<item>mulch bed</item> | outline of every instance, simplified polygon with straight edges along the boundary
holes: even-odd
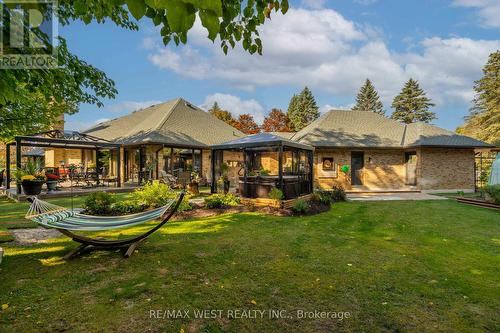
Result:
[[[267,206],[263,207],[246,205],[232,206],[214,209],[207,209],[201,206],[189,211],[179,212],[171,219],[177,221],[216,216],[223,214],[230,214],[246,212],[256,212],[267,215],[278,216],[307,216],[319,214],[327,211],[330,209],[330,205],[326,205],[318,202],[310,202],[310,210],[305,214],[296,214],[290,209],[284,209],[271,207]]]

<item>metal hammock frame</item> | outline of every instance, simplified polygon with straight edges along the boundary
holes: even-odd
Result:
[[[55,225],[51,226],[50,223],[40,223],[35,219],[41,215],[69,211],[65,208],[50,204],[54,210],[49,213],[45,212],[38,212],[34,209],[30,208],[26,217],[34,221],[47,227],[56,229],[64,235],[81,244],[81,245],[67,254],[64,258],[66,260],[70,259],[82,253],[86,250],[92,250],[88,248],[96,249],[113,250],[120,248],[125,248],[124,257],[128,258],[134,251],[139,244],[152,234],[165,225],[176,212],[185,195],[185,191],[181,191],[176,200],[169,205],[165,206],[166,208],[158,219],[159,223],[147,231],[139,235],[127,238],[114,240],[99,238],[94,238],[77,234],[65,228]],[[104,217],[91,216],[93,218],[102,219],[104,223],[106,219],[118,220],[124,216]],[[104,229],[97,229],[87,228],[87,231],[104,230],[109,230],[119,228],[116,226]],[[45,202],[35,198],[30,198],[29,201],[35,206],[34,202]],[[123,224],[119,227],[125,227],[138,224],[139,223],[129,224]],[[86,231],[83,228],[77,230]],[[80,214],[78,216],[89,216]],[[54,207],[59,207],[58,209]]]

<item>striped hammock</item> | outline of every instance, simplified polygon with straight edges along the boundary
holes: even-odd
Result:
[[[25,217],[45,227],[77,231],[99,231],[106,230],[129,227],[160,218],[163,215],[174,205],[175,200],[171,200],[164,206],[151,210],[135,214],[120,216],[93,216],[78,213],[63,207],[52,204],[34,197],[31,205]]]

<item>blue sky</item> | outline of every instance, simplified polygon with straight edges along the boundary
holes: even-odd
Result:
[[[264,45],[264,56],[248,55],[238,47],[225,57],[217,43],[213,43],[206,38],[207,33],[198,22],[188,36],[188,44],[184,46],[162,46],[157,29],[146,20],[139,21],[140,31],[129,31],[115,27],[112,23],[86,25],[76,22],[66,27],[61,27],[59,33],[66,38],[72,52],[103,71],[115,81],[119,94],[115,100],[104,100],[106,106],[100,109],[90,105],[82,105],[79,114],[67,117],[67,129],[83,129],[103,120],[119,117],[136,109],[177,97],[182,97],[206,109],[216,100],[223,107],[236,114],[252,113],[259,122],[270,109],[276,107],[285,110],[292,95],[298,92],[306,85],[310,87],[321,110],[351,107],[359,87],[367,77],[371,79],[382,97],[387,113],[391,113],[390,103],[408,78],[415,77],[437,105],[432,109],[439,117],[433,124],[452,130],[461,124],[470,107],[473,81],[481,77],[481,70],[490,53],[500,49],[500,0],[432,0],[410,1],[384,0],[305,0],[292,2],[290,10],[286,15],[275,14],[260,30]]]

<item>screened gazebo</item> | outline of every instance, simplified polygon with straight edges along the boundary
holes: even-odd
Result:
[[[101,150],[106,150],[113,151],[115,155],[115,159],[117,186],[120,186],[120,149],[121,145],[93,136],[73,131],[52,130],[31,135],[16,136],[15,141],[11,142],[6,145],[6,188],[10,189],[11,169],[11,155],[10,153],[12,146],[15,146],[16,152],[16,168],[20,169],[22,165],[22,155],[28,156],[33,150],[27,152],[23,154],[23,147],[33,147],[38,149],[42,148],[51,149],[55,149],[59,148],[64,149],[89,150],[97,153]],[[21,194],[21,186],[17,183],[17,194]],[[96,159],[96,169],[98,169],[100,160]]]
[[[292,141],[270,133],[260,133],[212,146],[212,179],[211,190],[214,194],[222,184],[217,181],[224,173],[224,152],[237,152],[240,159],[237,163],[240,167],[237,184],[234,184],[238,193],[245,198],[268,198],[271,190],[276,187],[282,191],[285,199],[291,199],[311,193],[313,189],[313,155],[314,147]]]

